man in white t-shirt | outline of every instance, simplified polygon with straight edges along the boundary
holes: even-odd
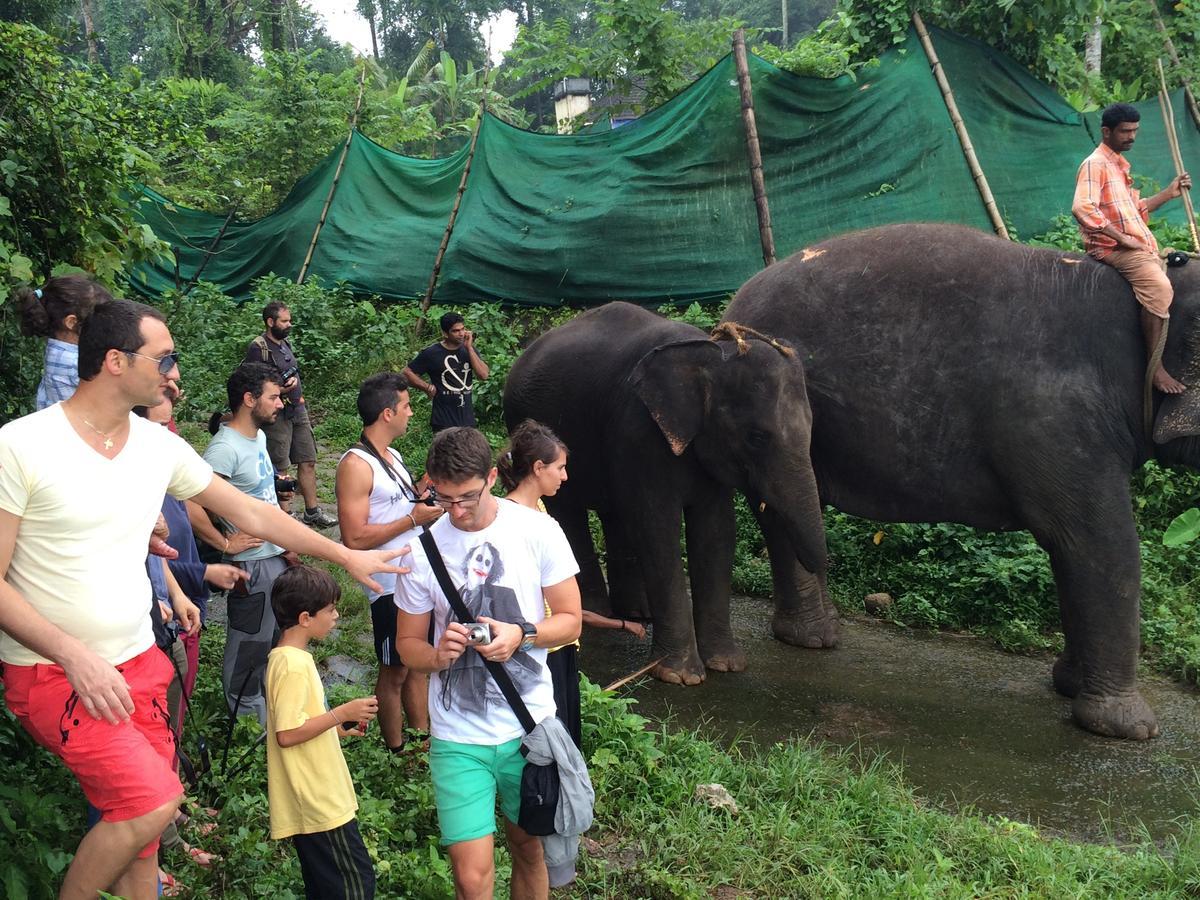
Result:
[[[417,542],[419,527],[436,521],[442,514],[441,508],[423,501],[429,492],[426,478],[415,482],[392,443],[406,433],[412,412],[407,383],[399,373],[388,372],[372,375],[361,384],[356,406],[364,426],[358,443],[345,452],[336,469],[335,486],[341,540],[346,546],[359,549],[393,549]],[[403,749],[405,721],[414,730],[428,732],[428,677],[423,673],[412,673],[402,664],[395,648],[397,612],[394,600],[394,578],[379,577],[385,592],[367,591],[379,671],[375,692],[379,705],[378,723],[385,745],[395,753]]]
[[[98,308],[82,327],[79,348],[80,386],[72,398],[0,427],[0,659],[4,664],[5,704],[35,739],[64,762],[102,817],[79,844],[58,896],[93,900],[102,889],[132,900],[149,900],[157,895],[157,838],[176,813],[183,789],[174,771],[174,748],[165,713],[171,666],[155,646],[148,610],[151,589],[144,564],[147,540],[166,494],[193,499],[244,529],[293,549],[339,563],[355,578],[373,587],[372,572],[406,573],[387,562],[393,553],[353,551],[328,541],[276,509],[251,499],[213,475],[209,466],[176,435],[130,412],[135,405],[157,406],[178,377],[177,352],[159,310],[117,299]]]
[[[222,669],[222,681],[229,709],[233,715],[255,715],[265,727],[267,716],[264,688],[267,658],[277,638],[277,626],[271,603],[272,584],[287,567],[284,548],[266,540],[261,544],[223,558],[247,572],[247,579],[228,593],[227,630]],[[246,495],[278,507],[274,468],[263,429],[274,421],[282,408],[280,375],[270,366],[254,362],[240,364],[227,380],[227,398],[233,417],[221,426],[202,454],[215,473]],[[226,531],[237,530],[226,524]]]
[[[491,495],[496,476],[487,439],[477,429],[460,427],[437,433],[425,465],[440,506],[449,513],[430,527],[449,573],[474,619],[491,627],[491,642],[468,645],[466,628],[456,620],[419,542],[412,542],[411,573],[396,580],[397,648],[405,664],[416,671],[430,672],[431,768],[443,845],[448,845],[457,893],[460,898],[489,898],[494,890],[493,836],[495,831],[495,798],[499,792],[512,863],[512,897],[546,898],[549,889],[541,842],[518,827],[519,792],[524,760],[520,753],[521,724],[483,665],[484,658],[503,663],[536,724],[555,713],[551,676],[545,665],[546,649],[578,639],[581,626],[580,594],[574,577],[579,569],[562,530],[551,517]],[[427,637],[431,616],[434,628],[433,645]]]

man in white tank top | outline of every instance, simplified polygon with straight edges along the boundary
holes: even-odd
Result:
[[[341,541],[351,549],[395,549],[418,540],[418,528],[434,521],[443,513],[439,507],[420,502],[429,494],[426,478],[414,483],[399,453],[389,445],[405,433],[412,414],[406,381],[399,373],[379,373],[363,381],[356,403],[364,426],[360,441],[343,455],[337,468],[335,483]],[[382,592],[366,591],[370,601],[375,647],[380,666],[376,689],[380,728],[385,744],[395,753],[403,747],[405,722],[418,731],[428,732],[428,675],[412,672],[402,665],[395,648],[397,610],[393,600],[395,575],[377,576]]]

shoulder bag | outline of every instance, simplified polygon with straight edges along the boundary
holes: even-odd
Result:
[[[520,793],[520,811],[517,824],[530,835],[539,836],[555,834],[554,819],[558,803],[560,780],[557,763],[553,762],[543,766],[531,764],[527,761],[523,770]],[[433,535],[426,527],[421,534],[420,539],[436,578],[456,617],[464,624],[474,621],[458,590],[451,579]],[[484,664],[527,733],[532,732],[536,724],[502,663],[485,659]]]

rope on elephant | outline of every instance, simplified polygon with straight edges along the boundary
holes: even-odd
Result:
[[[715,327],[710,334],[710,341],[731,340],[736,342],[738,356],[745,355],[749,349],[748,337],[759,339],[772,347],[784,356],[789,358],[794,356],[795,351],[774,338],[764,334],[750,327],[731,322],[722,322]]]

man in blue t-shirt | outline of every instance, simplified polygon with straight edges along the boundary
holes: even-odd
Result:
[[[446,313],[439,319],[443,335],[442,340],[427,347],[403,370],[404,377],[412,387],[425,393],[432,400],[431,429],[435,433],[450,427],[474,427],[476,423],[472,403],[473,379],[486,380],[490,370],[476,350],[473,333],[466,329],[463,317],[457,313]],[[421,376],[429,377],[428,383]]]
[[[228,603],[228,624],[222,678],[228,704],[234,714],[255,714],[265,726],[266,710],[263,688],[267,656],[275,641],[277,628],[271,605],[271,587],[276,577],[287,568],[283,548],[268,541],[224,559],[247,572],[247,581],[231,590]],[[219,429],[202,455],[216,473],[244,493],[277,506],[274,469],[262,428],[274,422],[282,407],[280,375],[270,366],[259,363],[242,363],[227,380],[227,397],[233,417]],[[236,530],[225,522],[226,533]]]

